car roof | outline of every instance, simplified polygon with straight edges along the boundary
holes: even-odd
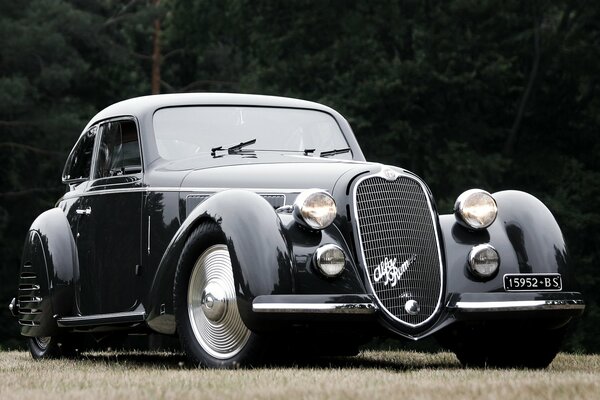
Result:
[[[153,95],[134,98],[115,103],[102,110],[91,119],[86,128],[102,120],[127,115],[141,117],[149,113],[153,114],[157,109],[165,107],[201,105],[227,105],[250,106],[280,107],[299,108],[306,108],[324,111],[335,115],[341,117],[337,112],[330,108],[318,103],[297,99],[284,97],[248,94],[220,93],[182,93],[180,94],[169,94]]]

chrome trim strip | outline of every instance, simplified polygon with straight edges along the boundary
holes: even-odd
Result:
[[[351,198],[356,231],[356,235],[360,248],[359,255],[361,264],[367,276],[368,286],[371,294],[373,294],[378,306],[385,312],[385,314],[394,320],[406,326],[415,328],[426,324],[436,317],[441,307],[445,279],[442,258],[442,250],[440,245],[439,216],[434,212],[429,194],[430,192],[422,180],[414,175],[408,173],[404,170],[399,171],[388,166],[381,164],[381,168],[379,172],[362,175],[352,184],[352,198]],[[390,177],[386,176],[386,172],[390,170],[396,173],[394,180],[396,180],[400,177],[405,177],[413,180],[418,183],[421,187],[425,195],[432,220],[434,224],[434,231],[436,239],[441,283],[435,310],[431,314],[427,319],[420,323],[416,324],[410,324],[398,318],[390,312],[381,304],[371,281],[371,277],[366,263],[364,247],[362,242],[361,229],[358,217],[357,200],[357,189],[360,183],[367,179],[374,177],[380,177],[390,181]]]
[[[19,325],[24,326],[39,326],[40,324],[40,322],[39,321],[27,320],[19,320]]]
[[[151,251],[151,217],[149,214],[148,219],[148,225],[147,244],[147,254],[150,255]]]
[[[114,183],[108,183],[98,184],[95,186],[88,187],[86,191],[91,193],[100,192],[108,190],[122,190],[137,184],[139,185],[141,182],[141,178],[137,177],[139,173],[137,174],[126,175],[114,177],[116,178],[126,176],[124,177],[130,176],[134,176],[136,177],[135,181],[124,182]],[[98,178],[93,180],[102,179],[110,179],[110,177],[103,178]],[[120,189],[118,188],[125,186],[124,188]],[[106,189],[98,189],[104,187]]]
[[[69,192],[64,195],[61,199],[62,200],[74,199],[75,198],[92,196],[101,195],[111,194],[126,193],[144,193],[150,191],[146,188],[133,187],[129,188],[111,189],[99,190],[95,190],[78,193]]]
[[[374,314],[379,308],[373,303],[253,303],[253,311],[259,313],[320,313],[343,314]]]
[[[556,310],[583,310],[585,305],[583,300],[526,300],[522,301],[502,301],[480,302],[467,302],[459,301],[453,306],[448,305],[448,308],[460,310],[466,312],[491,312],[514,311]]]
[[[20,284],[18,288],[18,291],[21,292],[26,292],[40,290],[40,285],[34,284],[29,284],[31,285],[25,284]]]
[[[21,315],[38,315],[42,313],[43,312],[39,309],[31,308],[32,309],[26,308],[28,309],[20,308],[19,309],[18,313]]]
[[[71,327],[97,325],[104,325],[126,323],[139,323],[144,321],[146,317],[145,311],[137,311],[100,314],[81,316],[64,317],[56,319],[59,327]]]
[[[249,188],[237,187],[148,187],[146,188],[148,191],[167,192],[204,192],[213,193],[226,190],[234,189],[245,190],[254,192],[259,193],[271,193],[275,194],[292,193],[299,193],[305,190],[308,190],[308,188],[303,189],[301,188],[255,188],[247,187]]]
[[[232,189],[239,189],[254,192],[260,195],[263,194],[267,195],[274,194],[284,195],[298,193],[309,189],[294,189],[288,188],[284,189],[270,188],[210,188],[191,187],[189,188],[183,187],[133,187],[131,188],[124,188],[86,191],[81,193],[68,192],[58,201],[81,197],[120,193],[134,193],[139,192],[143,193],[160,192],[177,192],[184,193],[188,192],[197,193],[195,192],[210,194]]]

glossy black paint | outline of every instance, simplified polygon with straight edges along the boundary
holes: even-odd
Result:
[[[138,303],[138,280],[135,274],[135,266],[141,264],[141,225],[143,193],[137,190],[141,187],[141,175],[124,177],[115,177],[99,179],[93,182],[78,207],[90,210],[90,214],[79,215],[76,238],[79,260],[79,277],[78,308],[82,315],[122,312],[134,309]],[[119,187],[119,193],[103,194],[112,187]],[[115,291],[120,296],[114,296]]]
[[[281,223],[271,205],[260,196],[252,192],[232,189],[215,194],[192,211],[174,236],[160,263],[147,299],[150,326],[164,333],[173,333],[175,328],[172,324],[172,283],[182,249],[192,231],[205,221],[215,221],[221,228],[225,236],[232,263],[238,298],[238,307],[245,323],[253,327],[251,307],[253,298],[258,295],[266,294],[289,293],[293,287],[291,252],[291,244],[286,240]],[[160,307],[164,305],[162,319]],[[154,317],[160,320],[153,322]]]
[[[43,213],[33,222],[26,239],[23,252],[20,274],[20,282],[17,299],[20,303],[20,312],[27,308],[41,310],[39,314],[20,315],[19,319],[36,325],[21,325],[21,333],[26,336],[47,336],[56,332],[57,326],[53,316],[57,314],[73,314],[73,309],[75,272],[78,267],[74,240],[67,220],[61,209],[54,208]],[[42,301],[38,307],[26,303],[21,296],[41,297]],[[36,294],[26,290],[24,285],[38,285],[40,289]],[[35,276],[35,278],[23,279],[25,276]]]
[[[366,162],[347,122],[334,110],[314,103],[262,96],[196,95],[155,96],[118,103],[104,110],[91,120],[84,132],[104,121],[123,119],[135,121],[138,127],[143,166],[141,173],[74,182],[55,208],[43,214],[33,223],[24,247],[22,273],[32,269],[40,280],[41,313],[22,317],[27,321],[40,322],[35,326],[22,326],[22,334],[28,336],[54,335],[58,329],[106,330],[132,328],[175,335],[176,326],[173,308],[173,280],[182,249],[193,231],[203,222],[214,221],[222,228],[231,257],[239,308],[244,322],[250,329],[260,332],[306,324],[314,315],[271,315],[252,311],[253,301],[274,301],[290,296],[336,302],[352,299],[372,300],[365,268],[360,263],[360,249],[356,248],[352,187],[361,176],[378,172],[386,166]],[[453,215],[441,215],[437,222],[444,269],[444,295],[439,313],[428,325],[418,329],[399,327],[380,313],[366,317],[362,315],[318,316],[319,322],[334,324],[344,321],[366,330],[383,327],[396,334],[413,339],[430,335],[462,317],[449,303],[464,296],[485,301],[493,293],[501,302],[515,298],[503,290],[502,274],[559,272],[563,277],[563,291],[572,290],[567,263],[567,251],[561,231],[549,210],[537,199],[523,192],[507,191],[494,194],[499,210],[498,219],[487,229],[476,233],[457,224]],[[182,105],[207,105],[211,104],[309,108],[326,112],[334,117],[348,141],[353,157],[352,161],[291,154],[259,153],[253,156],[231,155],[218,158],[203,156],[172,162],[159,158],[153,136],[152,115],[158,108]],[[333,224],[322,231],[311,231],[299,226],[289,212],[278,210],[266,198],[275,196],[290,206],[301,191],[316,187],[328,191],[336,200],[338,214]],[[488,242],[497,249],[501,258],[500,272],[490,279],[476,278],[467,269],[467,257],[472,246]],[[336,278],[325,278],[313,264],[316,248],[329,243],[339,245],[348,257],[344,272]],[[510,318],[529,318],[531,313],[511,314]],[[400,168],[389,167],[402,174],[413,174]],[[482,313],[478,318],[493,318]]]
[[[567,250],[561,230],[547,207],[532,195],[518,191],[504,191],[493,194],[499,209],[496,221],[486,230],[478,232],[470,231],[457,223],[453,215],[441,215],[440,220],[444,239],[447,274],[447,296],[456,293],[475,293],[504,292],[503,275],[510,273],[560,273],[563,277],[564,288],[572,288],[567,267]],[[481,279],[474,276],[468,271],[467,256],[472,247],[484,243],[490,243],[500,254],[500,270],[492,279]]]

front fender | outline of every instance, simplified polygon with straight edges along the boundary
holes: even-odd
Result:
[[[503,275],[509,273],[560,273],[563,278],[563,290],[568,290],[572,285],[567,265],[567,250],[562,233],[553,215],[544,204],[532,195],[518,191],[501,191],[493,194],[498,206],[498,215],[496,221],[486,230],[476,232],[470,231],[456,223],[454,215],[444,215],[439,218],[443,235],[447,265],[447,293],[469,293],[504,292]],[[472,246],[488,243],[495,247],[500,256],[500,267],[497,275],[489,280],[482,280],[474,277],[468,270],[467,257]]]
[[[294,293],[292,246],[287,239],[283,225],[272,206],[260,196],[252,192],[237,189],[219,192],[198,205],[188,216],[174,236],[160,262],[147,300],[149,313],[148,322],[150,327],[162,333],[171,334],[175,332],[175,322],[173,310],[173,285],[176,268],[187,239],[197,226],[204,221],[214,221],[220,226],[225,236],[232,263],[238,307],[244,323],[251,329],[257,325],[252,312],[252,302],[255,297],[262,295],[285,294]]]
[[[74,291],[73,287],[74,279],[74,273],[78,271],[76,245],[68,222],[63,211],[57,207],[43,213],[34,221],[27,235],[24,246],[20,271],[17,302],[18,308],[17,316],[21,327],[21,334],[27,336],[51,336],[58,330],[54,315],[71,315],[73,308]]]

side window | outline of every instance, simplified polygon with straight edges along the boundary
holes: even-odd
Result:
[[[90,170],[91,168],[94,143],[97,131],[97,127],[90,128],[90,130],[83,134],[76,144],[67,160],[63,176],[63,180],[67,181],[80,180],[87,180],[90,176]]]
[[[141,172],[141,162],[140,151],[136,126],[134,121],[128,120],[107,123],[101,126],[100,141],[95,171],[94,178],[99,178],[131,174]]]

